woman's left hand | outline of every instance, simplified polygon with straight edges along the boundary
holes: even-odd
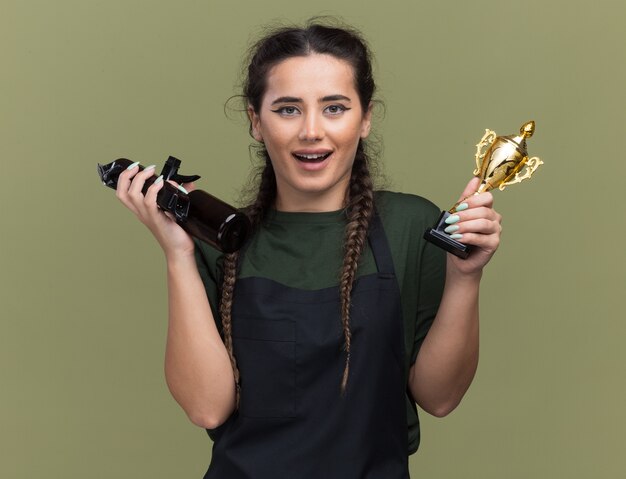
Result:
[[[463,203],[467,203],[467,208],[453,213],[459,217],[458,221],[452,224],[459,228],[452,232],[463,236],[457,240],[465,244],[473,246],[471,253],[465,260],[448,253],[448,273],[458,273],[465,276],[480,276],[483,268],[489,261],[497,249],[499,244],[501,232],[501,216],[493,208],[493,195],[489,192],[473,195],[480,185],[480,178],[474,177],[467,185],[460,199],[468,197]]]

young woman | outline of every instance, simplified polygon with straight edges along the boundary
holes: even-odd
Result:
[[[259,146],[264,167],[255,201],[246,209],[256,232],[240,253],[224,256],[204,243],[194,241],[154,203],[162,181],[151,186],[144,198],[140,189],[154,170],[131,168],[120,176],[116,195],[150,229],[165,252],[168,273],[169,317],[165,370],[170,391],[194,423],[209,430],[214,442],[212,461],[205,478],[408,478],[408,455],[418,448],[419,426],[415,404],[435,416],[445,416],[457,406],[471,383],[478,362],[478,291],[482,270],[498,246],[501,227],[489,193],[472,196],[457,208],[448,232],[476,247],[465,261],[444,253],[422,240],[423,231],[434,223],[439,212],[433,204],[417,196],[373,190],[365,141],[370,131],[374,86],[368,49],[359,34],[348,29],[311,24],[303,28],[284,28],[264,37],[253,49],[243,94],[248,106],[251,134]],[[477,179],[471,180],[461,197],[469,196],[477,187]]]

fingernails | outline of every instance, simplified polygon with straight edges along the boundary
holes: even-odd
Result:
[[[136,167],[137,167],[137,164],[138,166],[140,162],[135,162],[131,164],[127,167],[127,170],[130,170]]]
[[[453,224],[459,221],[460,219],[461,218],[457,215],[452,215],[447,218],[446,217],[445,223],[451,225],[449,224]]]
[[[447,233],[453,233],[459,229],[459,226],[457,225],[452,225],[445,228],[444,232],[445,231]]]
[[[155,180],[154,184],[158,184],[162,182],[163,180],[163,175],[161,175]]]
[[[149,165],[151,166],[146,166],[148,167],[144,168],[144,172],[146,170],[149,170],[155,168],[156,165]]]
[[[465,201],[457,206],[455,210],[459,212],[468,209],[469,206]]]
[[[183,193],[188,194],[188,191],[180,185],[177,185],[178,189],[183,192]]]
[[[450,234],[450,238],[457,240],[460,240],[463,236],[462,234],[456,233],[451,235]]]

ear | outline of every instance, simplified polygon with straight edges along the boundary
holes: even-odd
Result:
[[[251,132],[254,139],[262,143],[263,139],[260,130],[260,119],[259,115],[255,112],[253,107],[249,104],[247,108],[247,112],[250,122],[251,128]]]
[[[360,135],[361,139],[365,139],[369,135],[371,127],[371,122],[373,106],[373,103],[370,103],[366,111],[363,116],[361,124],[361,130]]]

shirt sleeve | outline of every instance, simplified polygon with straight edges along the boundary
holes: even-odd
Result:
[[[414,341],[411,359],[411,365],[415,362],[420,348],[432,324],[437,313],[442,296],[445,282],[446,256],[445,251],[428,242],[424,241],[424,245],[421,256],[419,272],[419,288],[417,306]]]

